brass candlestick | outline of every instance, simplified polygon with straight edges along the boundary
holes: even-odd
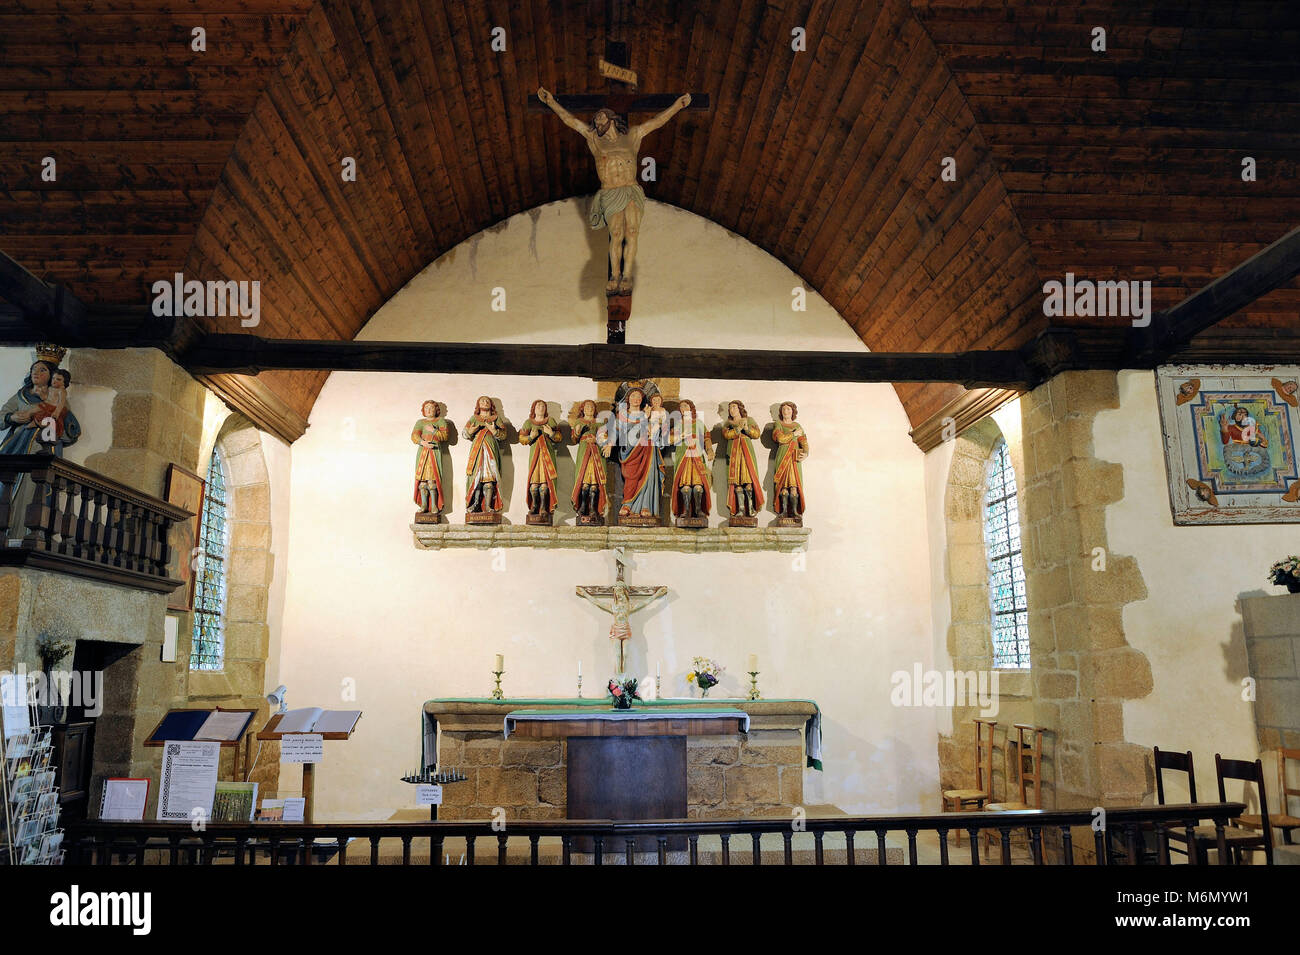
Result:
[[[656,686],[655,695],[656,699],[661,698],[661,676],[657,674],[655,678],[655,688]]]
[[[580,673],[577,678],[577,696],[580,700],[582,697],[582,677]]]
[[[759,671],[748,671],[751,678],[751,687],[748,696],[748,700],[757,700],[761,698],[761,695],[757,687],[757,676]]]
[[[495,688],[491,696],[492,699],[499,700],[504,699],[504,695],[500,685],[501,681],[501,677],[505,670],[499,670],[497,671],[493,671],[495,679]]]

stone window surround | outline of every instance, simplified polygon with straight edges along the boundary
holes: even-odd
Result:
[[[947,651],[953,670],[993,671],[992,608],[989,587],[989,566],[984,531],[984,518],[989,470],[993,453],[1004,435],[992,417],[986,417],[954,439],[956,443],[946,486],[944,510],[948,545],[945,556],[945,575],[949,588],[952,620],[947,637]],[[1004,793],[1005,730],[1012,721],[1032,722],[1033,677],[1030,668],[998,668],[999,710],[993,761],[995,792]],[[967,787],[975,781],[973,718],[979,714],[977,706],[953,708],[951,737],[939,736],[940,777],[942,788]],[[1023,514],[1023,485],[1016,448],[1009,448],[1017,475],[1017,493]]]
[[[270,477],[262,447],[262,433],[242,415],[232,414],[222,425],[213,444],[225,465],[227,526],[228,532],[226,603],[223,612],[224,656],[221,670],[188,670],[193,615],[180,627],[188,645],[178,648],[177,661],[184,661],[187,672],[187,698],[193,706],[239,706],[259,709],[253,725],[260,729],[268,716],[264,694],[264,678],[269,652],[268,600],[274,565],[271,534]],[[264,743],[261,749],[252,779],[259,782],[259,797],[275,795],[279,769],[278,743]],[[209,454],[202,463],[206,467],[211,458]]]

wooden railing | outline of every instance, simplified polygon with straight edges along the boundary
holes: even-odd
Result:
[[[0,455],[0,564],[32,566],[160,592],[172,592],[181,582],[169,576],[169,531],[174,524],[192,516],[190,512],[52,455]]]
[[[379,865],[383,840],[400,842],[402,865],[410,865],[415,840],[429,840],[429,864],[442,865],[448,840],[464,840],[464,863],[475,865],[484,844],[497,865],[511,864],[510,844],[527,845],[527,864],[539,865],[544,839],[549,854],[559,852],[559,864],[605,864],[609,861],[702,864],[701,854],[707,852],[714,864],[731,865],[734,852],[756,866],[779,845],[782,864],[794,865],[796,842],[811,842],[811,864],[827,864],[827,836],[836,835],[835,857],[852,866],[862,849],[875,850],[876,865],[887,865],[888,835],[906,836],[908,864],[918,865],[918,833],[937,833],[940,865],[950,864],[949,834],[969,834],[969,864],[980,865],[979,833],[994,832],[1002,864],[1012,864],[1011,836],[1024,833],[1029,847],[1028,862],[1035,865],[1092,863],[1169,864],[1169,832],[1184,834],[1197,861],[1192,829],[1208,819],[1216,830],[1219,862],[1227,864],[1224,828],[1246,808],[1239,802],[1106,809],[1103,828],[1092,828],[1098,817],[1091,811],[977,812],[911,816],[836,817],[785,819],[621,821],[573,820],[507,822],[499,832],[491,821],[455,822],[285,824],[281,823],[210,824],[199,831],[184,823],[81,822],[68,826],[65,844],[68,864],[109,865],[119,863],[257,864],[260,856],[272,864],[347,864],[351,840],[369,847],[369,864]],[[1081,828],[1091,832],[1091,851],[1076,861],[1073,833]],[[684,844],[684,851],[669,851],[672,842]]]

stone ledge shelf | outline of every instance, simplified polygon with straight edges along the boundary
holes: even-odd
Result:
[[[639,551],[716,552],[739,553],[765,551],[790,553],[806,551],[811,528],[802,527],[731,528],[720,527],[692,530],[669,527],[638,527],[608,526],[600,527],[507,525],[411,524],[415,545],[421,549],[523,547],[596,551],[625,546]]]

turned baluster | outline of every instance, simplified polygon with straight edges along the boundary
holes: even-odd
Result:
[[[96,506],[95,502],[96,496],[94,490],[84,484],[80,484],[80,506],[78,510],[73,534],[75,541],[74,555],[79,558],[86,559],[93,559],[92,535]]]
[[[101,563],[106,561],[105,551],[108,519],[106,500],[106,493],[100,489],[93,489],[89,515],[89,525],[87,531],[87,556],[90,560]]]
[[[139,548],[140,532],[139,509],[137,505],[132,502],[124,502],[123,513],[123,540],[119,556],[123,567],[130,570],[139,570]]]
[[[54,510],[51,505],[51,483],[49,467],[39,467],[32,470],[29,475],[33,483],[33,497],[24,519],[26,530],[23,540],[24,547],[37,550],[45,550],[49,549],[54,519]]]
[[[8,545],[9,532],[12,515],[12,501],[14,489],[14,483],[18,478],[17,472],[7,469],[0,469],[0,547]]]
[[[157,572],[154,565],[153,550],[155,539],[155,533],[153,523],[154,516],[148,508],[143,506],[137,506],[136,518],[137,538],[137,545],[135,549],[137,560],[137,570],[143,573],[153,575]]]
[[[123,499],[120,519],[121,537],[117,539],[117,566],[131,570],[135,570],[135,504]]]
[[[158,533],[157,524],[159,515],[146,507],[141,512],[141,545],[142,571],[151,576],[158,576],[157,556],[158,546]]]
[[[120,566],[119,551],[121,544],[121,524],[122,502],[114,495],[110,493],[105,493],[105,509],[103,517],[104,524],[102,562],[112,566]]]
[[[169,576],[173,549],[170,542],[171,531],[175,523],[171,519],[160,516],[158,534],[159,549],[158,556],[158,575],[165,578]],[[187,555],[182,555],[183,560]]]
[[[149,526],[147,537],[149,543],[148,562],[148,571],[151,575],[159,577],[166,577],[168,569],[167,539],[168,535],[169,523],[163,515],[149,510],[148,515]]]
[[[62,555],[71,555],[73,547],[72,534],[75,515],[74,500],[79,488],[77,481],[60,474],[55,474],[52,505],[54,509],[54,532],[58,535],[57,552]]]
[[[138,521],[136,504],[129,501],[123,501],[121,522],[122,534],[119,550],[119,566],[131,570],[136,570],[138,543]]]
[[[66,494],[60,517],[60,527],[61,541],[60,552],[69,556],[76,556],[79,548],[79,542],[77,536],[78,518],[82,496],[85,494],[85,487],[76,479],[68,479]]]

